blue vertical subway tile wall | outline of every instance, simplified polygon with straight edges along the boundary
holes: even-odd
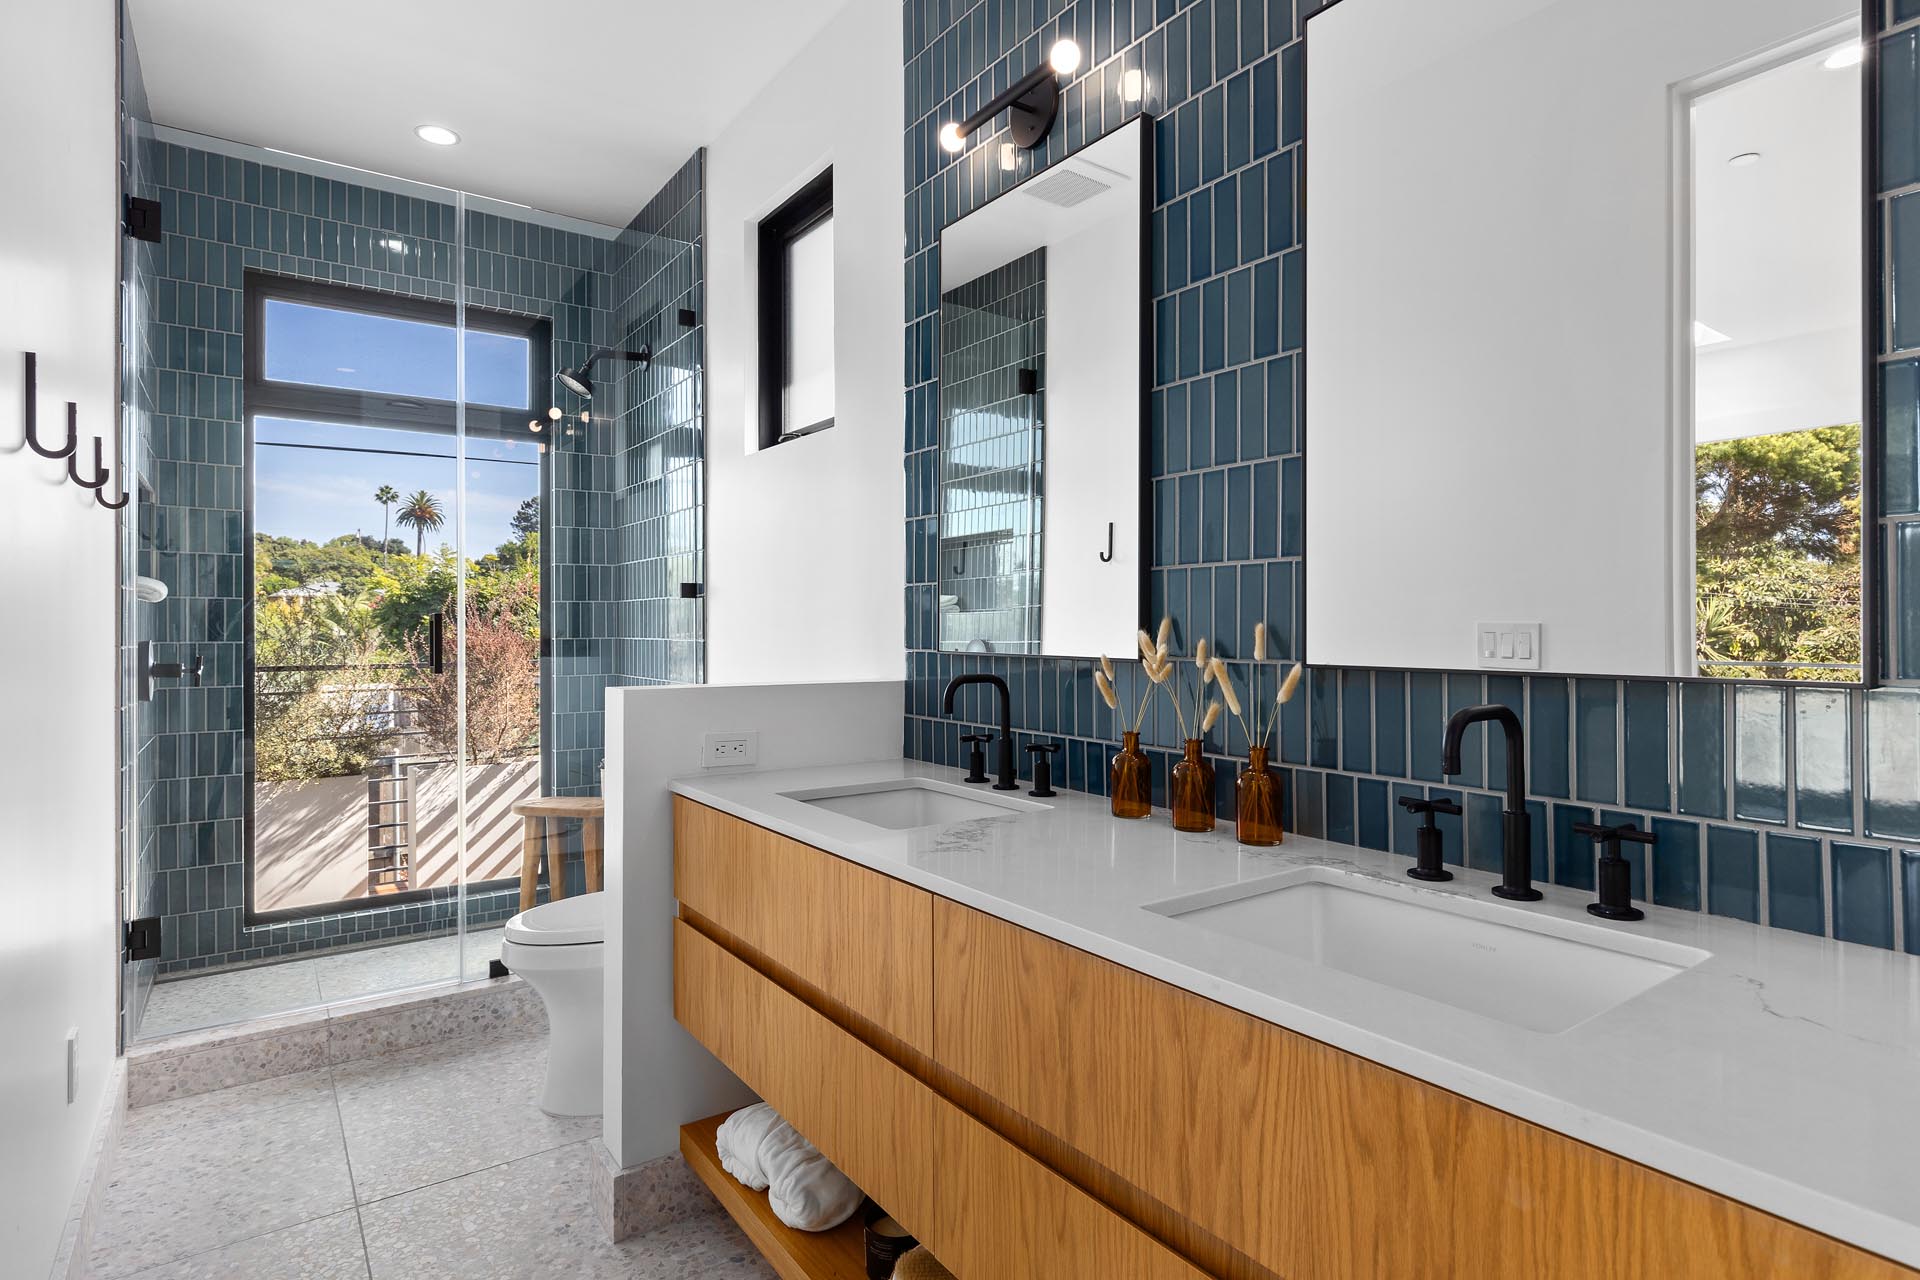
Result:
[[[1155,187],[1152,216],[1149,498],[1154,530],[1149,611],[1173,617],[1179,651],[1205,635],[1217,641],[1246,688],[1251,626],[1264,620],[1274,643],[1259,679],[1267,690],[1301,652],[1306,448],[1299,380],[1305,330],[1301,187],[1305,23],[1315,0],[905,0],[907,334],[905,471],[910,494],[929,488],[934,475],[939,231],[1021,180],[1143,113],[1152,119]],[[1920,951],[1920,689],[1899,682],[1920,680],[1920,324],[1920,299],[1896,309],[1895,291],[1920,295],[1920,265],[1896,279],[1890,262],[1880,310],[1907,323],[1883,334],[1882,508],[1891,634],[1887,688],[1789,693],[1692,682],[1348,670],[1317,671],[1281,717],[1276,747],[1289,829],[1412,856],[1412,821],[1393,802],[1403,795],[1459,796],[1468,813],[1442,822],[1448,861],[1487,864],[1505,747],[1476,730],[1458,778],[1440,774],[1440,732],[1450,711],[1479,700],[1511,705],[1525,718],[1537,868],[1555,883],[1591,890],[1593,845],[1570,828],[1603,816],[1654,832],[1656,845],[1634,853],[1636,894],[1657,904]],[[1063,739],[1091,791],[1104,792],[1111,720],[1092,692],[1087,660],[938,653],[933,634],[935,506],[932,499],[908,506],[906,753],[933,762],[956,763],[959,734],[985,725],[985,703],[964,705],[959,722],[940,716],[939,691],[953,674],[989,670],[1010,679],[1020,740]],[[1081,42],[1088,64],[1064,89],[1061,123],[1012,173],[1001,169],[997,130],[954,157],[937,147],[937,130],[1034,66],[1063,35]],[[1903,6],[1881,36],[1882,203],[1891,206],[1920,176],[1920,6]],[[1152,713],[1145,736],[1164,804],[1164,771],[1179,746],[1171,715]],[[1238,730],[1210,735],[1228,818]],[[1911,217],[1914,234],[1895,239],[1920,264],[1920,196],[1887,225]],[[1145,73],[1146,101],[1122,102],[1116,88],[1132,69]]]
[[[161,201],[163,241],[136,245],[129,275],[133,375],[126,391],[143,494],[137,506],[142,570],[170,584],[166,602],[139,605],[134,629],[162,661],[203,653],[208,675],[200,688],[165,685],[137,711],[134,736],[140,836],[131,890],[138,913],[162,917],[160,975],[448,930],[460,914],[457,893],[310,919],[246,923],[246,685],[247,436],[242,398],[243,278],[250,270],[539,317],[551,322],[554,368],[577,362],[596,346],[644,328],[663,358],[622,380],[605,421],[551,433],[541,482],[548,568],[545,632],[555,654],[542,665],[546,788],[574,792],[597,790],[601,705],[607,684],[700,677],[698,601],[678,599],[677,579],[699,580],[700,327],[668,329],[681,305],[700,311],[701,158],[696,155],[624,233],[558,226],[462,207],[453,193],[365,185],[264,154],[160,138],[141,129],[129,153],[130,191]],[[498,921],[517,907],[517,889],[502,886],[468,893],[468,922]],[[583,654],[598,666],[579,679]]]

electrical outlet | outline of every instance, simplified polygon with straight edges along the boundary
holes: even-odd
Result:
[[[1541,641],[1542,625],[1538,623],[1482,622],[1477,624],[1475,646],[1478,666],[1483,669],[1541,669]]]
[[[707,732],[703,739],[702,767],[708,769],[751,766],[758,762],[758,732],[749,730]]]

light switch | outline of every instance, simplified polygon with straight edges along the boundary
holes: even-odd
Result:
[[[1541,640],[1542,624],[1535,622],[1483,622],[1476,625],[1478,664],[1482,669],[1541,669],[1542,645]]]

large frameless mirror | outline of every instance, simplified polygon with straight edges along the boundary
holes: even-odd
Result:
[[[1307,652],[1317,664],[1857,683],[1870,675],[1865,399],[1864,118],[1860,11],[1847,0],[1629,0],[1609,5],[1537,0],[1438,9],[1415,0],[1340,0],[1308,24],[1308,87]]]
[[[939,643],[942,650],[1004,654],[1088,655],[1112,649],[1140,626],[1144,572],[1143,228],[1150,183],[1147,123],[1137,119],[1003,194],[945,229],[941,237],[938,540]]]

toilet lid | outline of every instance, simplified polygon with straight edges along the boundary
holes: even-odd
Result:
[[[604,893],[594,892],[536,906],[512,917],[505,926],[506,940],[523,945],[571,945],[602,942],[604,938],[602,902]]]

